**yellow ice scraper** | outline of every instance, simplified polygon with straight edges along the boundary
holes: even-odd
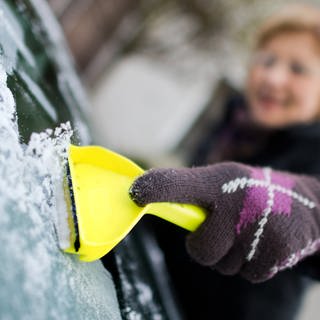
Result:
[[[129,195],[129,189],[135,179],[143,173],[142,169],[130,160],[116,153],[98,146],[78,146],[70,145],[68,153],[68,165],[65,183],[65,194],[68,209],[70,236],[70,246],[63,251],[79,255],[79,259],[85,261],[92,261],[98,259],[106,254],[124,238],[141,218],[145,214],[152,214],[164,219],[190,231],[194,231],[205,220],[205,213],[201,208],[188,204],[166,203],[152,203],[142,207],[137,206],[131,199]]]

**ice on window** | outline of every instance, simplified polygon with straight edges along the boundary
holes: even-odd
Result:
[[[62,178],[64,173],[64,167],[65,151],[70,141],[72,130],[69,123],[61,124],[58,129],[32,134],[28,144],[20,144],[14,98],[6,83],[7,77],[4,67],[0,64],[0,202],[0,240],[1,244],[0,257],[2,264],[0,270],[0,319],[106,319],[115,320],[120,319],[119,309],[112,280],[110,275],[100,262],[88,263],[80,263],[76,257],[63,253],[58,246],[58,239],[56,229],[56,220],[57,214],[63,214],[56,205],[56,198],[58,194],[55,187]]]

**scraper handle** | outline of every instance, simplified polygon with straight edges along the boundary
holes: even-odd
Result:
[[[164,202],[157,203],[151,203],[147,205],[143,211],[147,214],[151,214],[166,220],[183,228],[189,231],[195,231],[202,223],[206,219],[206,214],[205,210],[197,206],[189,204],[172,203]]]

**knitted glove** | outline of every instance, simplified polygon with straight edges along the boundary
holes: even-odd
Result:
[[[315,178],[273,171],[269,168],[257,168],[229,162],[203,167],[172,169],[154,169],[147,172],[135,181],[130,190],[131,197],[137,204],[142,205],[153,202],[174,202],[194,204],[207,209],[208,215],[204,223],[194,232],[187,236],[187,250],[193,259],[205,266],[211,266],[223,274],[229,275],[240,274],[251,282],[260,282],[269,279],[279,271],[293,266],[300,260],[314,253],[320,249],[320,213],[319,209],[320,189],[320,182]]]

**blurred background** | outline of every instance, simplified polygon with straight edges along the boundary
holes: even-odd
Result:
[[[288,1],[270,1],[266,2],[250,0],[227,1],[219,0],[140,0],[49,0],[51,5],[62,25],[80,75],[88,90],[92,101],[92,113],[97,142],[135,158],[142,158],[152,165],[169,161],[183,162],[184,154],[191,147],[185,148],[183,143],[186,137],[197,123],[206,112],[211,100],[217,101],[224,86],[241,87],[246,67],[246,59],[252,36],[256,26],[266,16]]]
[[[74,0],[48,0],[62,26],[80,76],[87,89],[91,103],[91,120],[95,138],[97,143],[126,155],[148,167],[152,166],[183,165],[197,143],[208,124],[217,121],[226,95],[231,91],[241,89],[244,81],[248,55],[256,27],[266,17],[284,5],[293,1],[285,0],[272,0],[266,1],[248,0]],[[317,284],[308,293],[299,320],[311,320],[319,319],[320,308],[318,302],[320,298],[320,289]],[[308,2],[320,4],[320,0]]]

